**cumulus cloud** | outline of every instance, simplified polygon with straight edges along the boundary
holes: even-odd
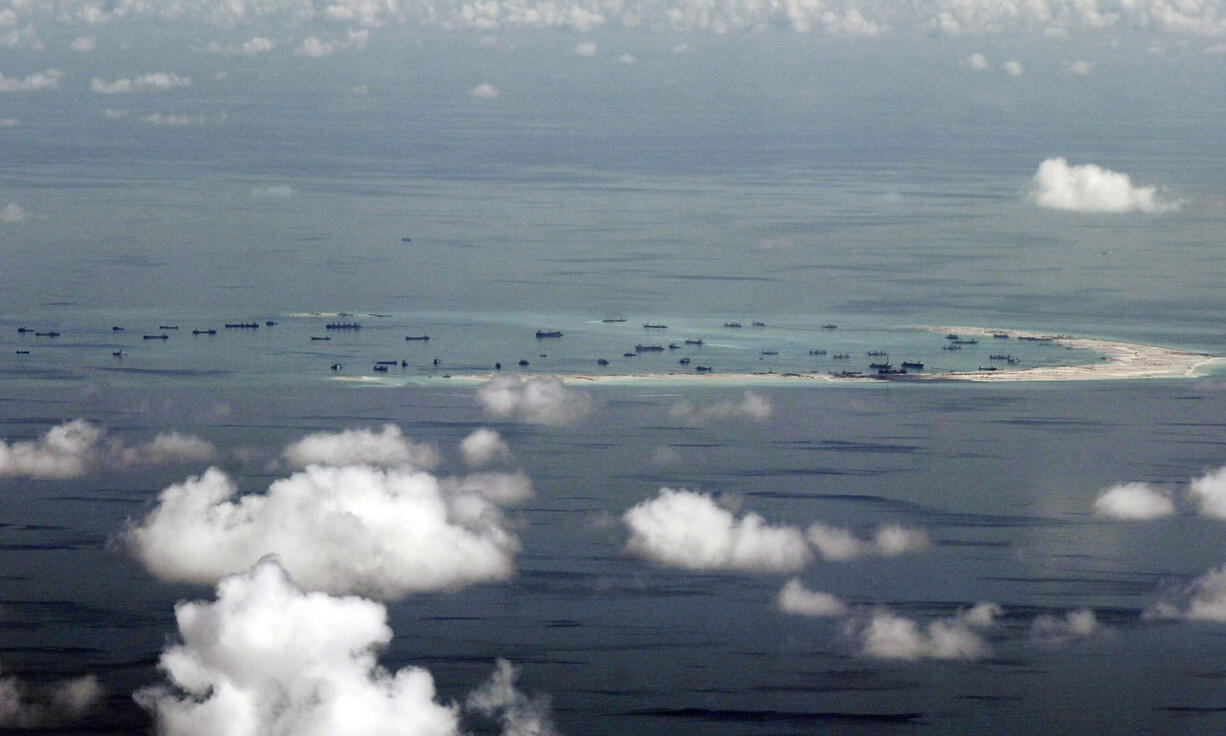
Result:
[[[1024,72],[1024,67],[1019,61],[1013,60],[1005,62],[1002,66],[1002,70],[1011,77],[1020,77]]]
[[[1226,467],[1221,467],[1191,481],[1188,490],[1188,494],[1203,515],[1219,519],[1226,519]]]
[[[788,581],[780,591],[777,597],[778,608],[785,613],[814,617],[832,617],[841,616],[847,613],[848,607],[845,603],[835,596],[824,592],[808,590],[798,579],[794,578]]]
[[[1092,73],[1095,65],[1094,62],[1083,60],[1075,60],[1069,64],[1069,69],[1072,74],[1079,76],[1085,76]]]
[[[529,696],[514,687],[520,670],[504,659],[497,659],[495,671],[488,682],[469,694],[465,704],[467,709],[500,722],[503,736],[558,736],[558,732],[552,721],[549,698],[544,695]]]
[[[148,443],[128,446],[120,438],[108,437],[103,429],[83,419],[78,419],[52,427],[38,440],[7,443],[0,441],[0,476],[21,476],[43,479],[63,479],[79,477],[95,467],[129,467],[139,465],[160,465],[178,462],[205,461],[212,459],[216,453],[212,445],[203,439],[175,432],[161,433]]]
[[[802,568],[812,556],[799,529],[785,526],[770,526],[757,514],[749,513],[738,519],[729,511],[719,506],[710,495],[664,487],[655,498],[638,504],[624,513],[622,519],[631,534],[625,549],[632,554],[659,564],[695,570],[737,570],[755,572],[794,572]]]
[[[1155,213],[1178,210],[1179,202],[1160,200],[1155,187],[1138,187],[1133,185],[1128,175],[1102,168],[1093,164],[1070,166],[1064,158],[1051,158],[1042,162],[1033,178],[1030,198],[1037,206],[1079,212],[1097,212],[1120,213],[1136,211],[1148,213]]]
[[[1061,617],[1042,615],[1032,620],[1030,630],[1031,640],[1047,644],[1057,644],[1066,642],[1072,639],[1092,636],[1100,627],[1093,609],[1081,608],[1067,613]]]
[[[325,41],[313,36],[304,39],[294,53],[298,55],[313,58],[324,58],[346,50],[361,51],[365,49],[369,41],[370,32],[365,29],[348,31],[345,36]]]
[[[481,83],[474,87],[469,92],[470,96],[481,99],[495,99],[500,96],[500,92],[494,85],[487,83]]]
[[[845,632],[859,640],[864,655],[875,658],[913,661],[926,658],[949,660],[978,660],[990,655],[991,651],[986,641],[976,630],[990,625],[1000,607],[990,603],[982,603],[967,611],[963,611],[954,616],[933,620],[924,628],[914,620],[896,615],[884,608],[875,609],[868,621],[852,620],[845,627]]]
[[[151,125],[162,127],[184,127],[194,125],[200,125],[206,123],[208,119],[203,116],[193,116],[178,114],[166,114],[159,112],[155,112],[141,117],[141,121]]]
[[[475,467],[484,466],[496,461],[505,461],[514,459],[506,442],[497,431],[487,428],[479,428],[463,439],[459,447],[465,464]]]
[[[587,41],[578,43],[572,51],[576,55],[586,57],[594,56],[597,50],[597,46],[596,42]]]
[[[105,693],[96,676],[88,675],[38,688],[33,688],[14,676],[0,678],[0,727],[26,729],[38,729],[58,726],[81,720],[95,707]]]
[[[93,51],[96,47],[96,38],[93,36],[81,36],[74,39],[70,44],[70,49],[75,52],[86,52]]]
[[[53,89],[57,88],[64,73],[56,69],[48,69],[42,72],[38,72],[19,79],[7,77],[0,73],[0,92],[40,91]]]
[[[108,95],[171,90],[182,87],[190,86],[192,82],[191,77],[167,72],[152,72],[133,78],[122,78],[110,81],[95,77],[91,79],[90,88],[93,93]]]
[[[1144,618],[1170,619],[1179,618],[1226,623],[1226,563],[1222,567],[1208,571],[1185,588],[1173,591],[1163,600],[1157,602],[1144,611]]]
[[[988,70],[990,66],[985,56],[981,53],[972,53],[962,61],[964,66],[973,70],[980,71]]]
[[[273,482],[264,493],[239,495],[235,483],[216,467],[165,489],[146,518],[129,526],[123,537],[126,547],[154,574],[162,579],[209,583],[245,569],[267,554],[277,554],[286,570],[305,588],[333,593],[355,593],[393,600],[417,591],[454,589],[474,583],[505,580],[512,575],[519,540],[507,529],[498,503],[525,495],[526,479],[492,477],[443,480],[409,466],[382,469],[366,465],[333,466],[311,465],[304,470]]]
[[[566,425],[575,423],[587,416],[594,408],[594,401],[584,392],[566,387],[560,380],[551,378],[538,378],[526,380],[514,375],[496,375],[477,391],[477,399],[489,415],[498,418],[507,418],[534,424],[555,425]]]
[[[637,63],[637,58],[632,54],[628,53],[624,53],[618,57],[618,63],[625,65],[632,65]]]
[[[824,559],[832,561],[845,561],[867,556],[892,557],[927,549],[931,543],[925,532],[893,523],[880,525],[871,540],[861,540],[846,528],[833,527],[820,523],[813,523],[806,531],[807,540],[817,549]]]
[[[409,466],[421,469],[432,469],[441,462],[441,455],[436,445],[425,443],[416,443],[403,436],[399,426],[388,423],[378,432],[368,429],[353,429],[336,432],[322,432],[308,435],[286,447],[282,454],[292,469],[301,469],[313,464],[338,465],[369,465],[386,468],[402,466]]]
[[[673,418],[695,425],[730,419],[746,419],[754,421],[763,421],[771,416],[773,407],[768,398],[748,389],[739,402],[723,401],[708,406],[699,406],[685,400],[671,407],[669,413]]]
[[[237,44],[222,44],[218,42],[212,42],[203,48],[209,53],[230,57],[252,57],[267,53],[276,48],[276,42],[267,38],[258,36]]]
[[[215,602],[186,602],[176,605],[175,615],[182,642],[165,649],[158,663],[169,683],[139,690],[134,699],[155,717],[158,732],[167,736],[202,736],[221,733],[238,734],[304,733],[338,736],[378,733],[412,736],[460,736],[458,707],[437,703],[434,682],[428,670],[408,666],[393,673],[379,666],[376,653],[392,640],[384,606],[366,599],[303,592],[274,558],[265,558],[248,572],[223,579],[218,585]]]
[[[2,209],[0,209],[0,223],[11,224],[16,224],[25,222],[32,218],[32,213],[16,202],[10,202]]]
[[[1133,483],[1118,484],[1103,492],[1094,502],[1095,514],[1107,518],[1122,520],[1149,520],[1171,516],[1176,512],[1173,500],[1165,493],[1145,483]]]

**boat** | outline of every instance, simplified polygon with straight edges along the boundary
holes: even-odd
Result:
[[[622,323],[626,322],[626,319],[622,318],[607,318],[600,320],[604,323]]]
[[[837,360],[848,360],[851,356],[847,353],[837,353],[832,356],[832,359]]]
[[[331,370],[335,371],[339,371],[342,367],[342,363],[335,363],[330,366]]]
[[[696,339],[684,339],[685,344],[692,345],[700,345],[700,346],[704,344],[704,341],[701,337]]]
[[[979,366],[978,369],[979,371],[988,372],[992,372],[997,370],[997,366]]]
[[[945,336],[946,341],[947,340],[956,340],[961,339],[958,337],[960,336],[955,333],[950,333]]]
[[[668,348],[670,350],[675,350],[680,349],[680,345],[676,343],[669,343]]]
[[[893,376],[906,375],[908,370],[902,368],[896,369],[888,367],[877,369],[877,376]]]
[[[381,360],[375,362],[375,365],[386,365],[393,366],[399,362],[395,360]]]
[[[839,327],[835,324],[830,323],[822,325],[822,329],[833,330],[838,328]]]
[[[601,358],[597,360],[597,364],[602,366],[606,366],[609,365],[609,361],[607,359]]]
[[[996,331],[991,333],[991,336],[995,339],[1009,339],[1009,333]]]
[[[158,329],[165,330],[177,330],[180,328],[176,325],[159,325]]]
[[[760,354],[764,356],[775,356],[779,354],[778,351],[772,350],[762,350]]]
[[[168,335],[161,334],[163,335],[143,335],[143,340],[168,340]]]
[[[111,328],[113,332],[119,332],[124,331],[124,328],[120,326],[114,326]]]
[[[50,331],[46,332],[36,332],[34,333],[36,337],[56,337],[60,336],[60,333],[55,331]]]
[[[312,336],[309,338],[313,341],[330,341],[331,337],[327,336]]]
[[[200,334],[209,335],[216,335],[217,331],[211,328],[209,329],[193,329],[192,334],[195,335],[202,335]]]
[[[889,354],[885,351],[877,350],[866,351],[866,356],[886,356]]]
[[[406,336],[405,339],[407,341],[429,341],[430,337],[427,335],[421,335],[419,336]]]
[[[701,373],[710,372],[712,370],[710,366],[698,365],[694,367],[696,371]]]
[[[646,323],[641,326],[646,329],[667,329],[668,326],[664,324],[652,323]]]
[[[537,339],[554,338],[561,338],[564,334],[560,331],[555,331],[537,330],[535,334]]]
[[[111,352],[113,356],[118,357],[123,357],[127,354],[121,349],[119,350]]]
[[[902,361],[900,365],[904,368],[913,369],[923,369],[925,363],[918,361]]]
[[[752,328],[753,327],[764,327],[766,326],[764,322],[759,321],[755,321],[751,323]]]
[[[961,350],[961,346],[957,344],[950,344],[943,346],[942,350],[951,351],[956,351]]]
[[[518,361],[518,365],[522,367],[526,367],[530,365],[529,361],[525,359],[522,359]]]
[[[250,323],[227,323],[223,326],[228,329],[257,329],[260,325],[254,321]]]
[[[276,321],[270,320],[266,320],[265,323],[266,326],[275,326],[278,324]]]
[[[17,329],[17,332],[22,334],[32,331],[28,328],[23,326]]]
[[[953,344],[962,345],[971,345],[978,344],[978,340],[973,338],[967,339],[957,339],[953,340]]]
[[[1003,360],[1007,361],[1012,357],[1007,354],[990,354],[989,357],[990,360]]]
[[[845,371],[831,372],[830,375],[837,378],[854,378],[863,377],[863,373],[859,371],[851,371],[843,370]]]
[[[635,353],[648,352],[661,352],[665,349],[663,346],[655,345],[645,345],[639,344],[635,346]]]
[[[682,365],[688,365],[691,363],[691,359],[687,357],[679,360],[679,364]]]
[[[823,349],[809,349],[809,355],[817,356],[826,355],[828,350]]]
[[[623,357],[631,358],[632,357],[636,357],[637,353],[629,352],[625,352],[627,353],[623,353]]]
[[[331,330],[356,330],[361,329],[362,325],[357,322],[335,322],[333,323],[329,323],[325,325],[326,329]]]
[[[17,349],[16,354],[21,355],[29,355],[31,351],[27,350],[18,350]]]
[[[872,362],[868,365],[871,369],[875,369],[879,371],[883,370],[887,370],[891,369],[891,365],[888,361],[886,362]]]
[[[380,365],[376,364],[373,368],[374,371],[379,372],[388,372],[388,366],[384,365]]]
[[[724,325],[725,328],[741,328],[742,324],[738,322],[725,322]]]

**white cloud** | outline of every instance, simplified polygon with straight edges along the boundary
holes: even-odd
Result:
[[[1031,622],[1030,633],[1032,640],[1047,644],[1063,643],[1071,639],[1089,637],[1099,630],[1100,626],[1092,609],[1082,608],[1067,613],[1062,617],[1043,615],[1037,617]]]
[[[913,661],[926,658],[948,660],[978,660],[990,655],[991,651],[987,643],[975,629],[990,625],[998,608],[991,604],[980,604],[968,611],[960,612],[955,616],[936,619],[923,628],[914,620],[895,615],[884,608],[875,609],[867,623],[856,620],[850,621],[845,628],[845,632],[859,639],[865,656],[882,659],[898,659]]]
[[[208,119],[203,116],[193,116],[178,114],[166,114],[159,112],[155,112],[141,117],[141,121],[151,125],[162,127],[184,127],[194,125],[200,125],[206,123]]]
[[[250,196],[258,198],[283,199],[295,196],[297,192],[295,188],[287,184],[274,184],[254,187],[250,191]]]
[[[345,50],[363,51],[366,47],[369,40],[370,32],[365,29],[360,30],[351,30],[343,37],[325,41],[313,36],[304,39],[294,53],[298,55],[314,58],[324,58]]]
[[[441,455],[436,445],[425,443],[416,443],[404,437],[399,427],[393,424],[387,424],[377,433],[369,429],[354,429],[337,432],[323,432],[311,434],[289,445],[282,453],[291,468],[301,469],[313,464],[339,465],[369,465],[385,468],[405,466],[429,470],[441,463]]]
[[[513,558],[519,542],[506,527],[498,506],[489,496],[523,492],[514,478],[501,483],[441,479],[409,467],[380,469],[365,465],[338,467],[313,465],[272,483],[265,493],[239,496],[234,482],[216,467],[162,491],[156,508],[140,523],[130,525],[123,537],[130,551],[158,578],[209,584],[245,568],[267,554],[278,554],[286,569],[306,588],[334,593],[358,593],[390,600],[423,590],[455,589],[473,583],[506,580],[513,572]]]
[[[698,425],[720,420],[735,419],[746,419],[754,421],[763,421],[771,416],[773,408],[769,398],[747,389],[739,402],[723,401],[708,406],[697,406],[687,401],[681,402],[671,407],[669,412],[670,416],[690,424]]]
[[[335,597],[301,590],[274,558],[266,558],[248,572],[223,579],[218,585],[215,602],[182,602],[174,608],[182,643],[167,647],[158,663],[170,684],[140,689],[135,701],[154,715],[158,733],[174,736],[212,736],[216,734],[328,734],[332,736],[356,736],[375,733],[408,736],[460,736],[458,707],[439,703],[430,671],[412,666],[391,672],[378,665],[377,652],[391,641],[393,633],[386,623],[386,609],[376,602],[355,597]]]
[[[1208,46],[1203,49],[1203,53],[1210,56],[1226,54],[1226,43],[1222,42],[1219,42]]]
[[[95,707],[105,693],[96,676],[88,675],[82,677],[58,682],[38,688],[32,688],[26,683],[13,676],[0,678],[0,727],[24,729],[40,729],[58,726],[81,720]]]
[[[817,549],[824,559],[832,561],[845,561],[867,556],[891,557],[927,549],[930,544],[927,534],[921,530],[912,529],[896,524],[884,524],[878,527],[872,540],[861,540],[846,528],[833,527],[820,523],[813,523],[806,531],[807,540]]]
[[[594,401],[584,392],[566,387],[559,379],[539,378],[526,380],[514,375],[496,375],[477,391],[477,399],[489,415],[498,418],[508,418],[533,424],[556,425],[567,425],[575,423],[587,416],[594,408]]]
[[[1105,491],[1094,501],[1095,515],[1120,520],[1148,520],[1172,516],[1175,512],[1175,504],[1168,495],[1144,483],[1124,483],[1112,487]]]
[[[1201,514],[1218,519],[1226,519],[1226,467],[1222,467],[1193,480],[1189,485],[1188,494],[1197,505]]]
[[[989,70],[990,66],[985,56],[981,53],[973,53],[967,57],[962,62],[965,67],[978,71]]]
[[[178,462],[205,461],[214,458],[215,448],[205,440],[175,432],[161,433],[148,443],[127,446],[121,439],[107,436],[103,429],[83,419],[77,419],[53,427],[36,441],[20,441],[9,444],[0,441],[0,476],[22,476],[44,479],[62,479],[80,477],[96,466],[129,467],[137,465],[160,465]]]
[[[129,114],[127,110],[112,108],[105,108],[103,114],[106,119],[121,119],[126,118]]]
[[[481,99],[495,99],[500,96],[500,92],[494,85],[487,83],[480,83],[469,91],[470,96]]]
[[[637,58],[632,54],[628,53],[624,53],[618,57],[618,63],[624,65],[632,65],[637,63]]]
[[[808,590],[798,579],[794,578],[788,581],[780,591],[777,597],[777,605],[781,611],[791,614],[815,617],[832,617],[841,616],[847,613],[848,609],[847,605],[837,597],[825,592]]]
[[[812,556],[799,529],[785,526],[769,526],[758,514],[748,513],[738,520],[706,494],[663,488],[655,498],[638,504],[624,513],[622,518],[631,533],[626,548],[630,553],[660,564],[694,570],[739,570],[757,572],[794,572],[802,568]]]
[[[91,79],[90,88],[93,93],[108,95],[160,91],[166,91],[182,87],[190,86],[192,82],[191,77],[168,72],[152,72],[133,78],[121,78],[111,82],[96,77]]]
[[[87,52],[95,50],[96,46],[96,38],[93,36],[81,36],[74,39],[70,44],[70,50],[77,52]]]
[[[501,723],[503,736],[558,736],[558,732],[551,719],[549,697],[542,695],[530,697],[513,687],[519,672],[507,659],[497,659],[495,671],[489,681],[468,695],[465,705],[468,710],[478,712],[487,717],[496,719]]]
[[[257,36],[238,44],[223,44],[214,41],[203,48],[206,52],[229,57],[252,57],[267,53],[276,48],[276,42],[267,38]]]
[[[31,212],[15,202],[10,202],[2,209],[0,209],[0,223],[11,224],[16,224],[28,221],[33,216]]]
[[[1174,592],[1164,600],[1157,602],[1144,612],[1144,617],[1162,619],[1181,618],[1226,623],[1226,563],[1222,567],[1208,571],[1185,588]]]
[[[1005,62],[1002,66],[1003,71],[1010,76],[1015,77],[1021,76],[1024,72],[1024,67],[1018,60],[1011,60]]]
[[[1135,211],[1155,213],[1179,209],[1179,202],[1159,200],[1154,187],[1134,187],[1128,175],[1105,169],[1093,164],[1070,166],[1064,158],[1051,158],[1042,162],[1034,176],[1030,198],[1037,206],[1080,212],[1100,212],[1121,213]]]
[[[1095,63],[1091,61],[1081,60],[1075,60],[1069,64],[1069,69],[1072,74],[1079,76],[1085,76],[1091,74],[1095,66]]]
[[[597,46],[596,42],[587,41],[578,43],[572,51],[576,55],[586,57],[590,57],[594,56],[597,50]]]
[[[37,36],[33,25],[28,25],[23,28],[11,30],[0,34],[0,47],[12,49],[27,49],[37,51],[45,51],[45,43]]]
[[[57,88],[64,73],[56,69],[49,69],[32,74],[20,79],[7,77],[0,73],[0,92],[39,91]]]
[[[487,428],[479,428],[463,439],[459,447],[465,464],[476,467],[484,466],[496,461],[508,461],[514,459],[506,442],[497,431]]]

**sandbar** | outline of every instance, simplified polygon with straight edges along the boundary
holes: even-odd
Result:
[[[826,372],[784,372],[706,373],[684,372],[605,374],[546,374],[490,373],[411,377],[408,382],[417,383],[457,382],[464,383],[487,382],[496,375],[515,375],[523,379],[555,379],[571,385],[596,384],[614,385],[647,382],[655,383],[763,386],[784,384],[943,381],[998,382],[1085,381],[1139,379],[1194,378],[1226,364],[1226,358],[1174,348],[1068,335],[962,326],[918,326],[914,329],[994,340],[997,334],[1010,340],[1037,341],[1092,352],[1099,357],[1093,362],[1073,365],[1032,367],[992,366],[980,370],[907,373],[903,375],[878,376],[870,373],[838,375]]]

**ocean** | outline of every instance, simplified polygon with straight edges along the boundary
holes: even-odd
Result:
[[[500,529],[514,535],[512,575],[385,597],[390,639],[377,655],[385,669],[427,668],[443,703],[461,704],[504,657],[519,668],[519,689],[546,696],[559,734],[955,734],[1212,733],[1224,728],[1221,622],[1186,615],[1196,582],[1224,562],[1220,519],[1198,510],[1188,487],[1225,463],[1226,382],[1213,370],[1189,378],[997,383],[892,381],[756,384],[744,374],[831,371],[866,368],[869,350],[925,363],[927,371],[975,370],[1006,350],[1028,368],[1096,361],[1096,355],[1055,345],[986,340],[957,352],[921,325],[958,324],[1109,339],[1223,355],[1221,128],[1210,103],[1166,104],[1160,91],[1102,93],[1128,114],[1104,120],[1076,92],[1024,87],[1010,101],[929,82],[901,57],[783,40],[773,54],[699,45],[665,76],[650,61],[668,49],[643,46],[615,79],[549,71],[549,49],[525,49],[524,76],[445,49],[423,36],[372,48],[377,70],[361,78],[343,64],[305,85],[290,65],[194,88],[184,106],[210,116],[214,136],[158,127],[133,135],[131,118],[99,116],[95,99],[70,99],[88,118],[52,115],[60,101],[14,101],[23,118],[48,117],[1,151],[7,187],[24,186],[36,218],[1,231],[6,277],[0,303],[0,435],[9,449],[79,418],[105,433],[70,478],[0,467],[0,673],[38,688],[92,674],[107,694],[82,718],[22,725],[60,733],[148,734],[154,719],[131,695],[166,678],[157,659],[178,637],[176,603],[215,598],[213,583],[158,579],[123,538],[158,508],[162,491],[218,466],[249,496],[293,475],[284,450],[308,435],[395,426],[408,438],[438,446],[437,477],[467,473],[459,444],[480,428],[496,429],[534,493],[503,508]],[[636,549],[627,511],[661,497],[663,488],[682,489],[737,518],[804,531],[818,521],[860,540],[845,560],[813,543],[803,564],[679,565]],[[1057,154],[1164,182],[1181,209],[1161,214],[1078,214],[1038,209],[1026,197],[1036,166]],[[565,384],[575,411],[562,417],[499,410],[481,396],[494,374],[515,388],[561,376],[672,373],[673,380]],[[1163,518],[1126,521],[1095,510],[1107,488],[1141,482],[1176,504]],[[842,601],[839,615],[809,616],[781,611],[777,595],[791,578]],[[213,451],[162,456],[140,449],[168,431],[203,439]],[[874,536],[886,524],[922,532],[924,543],[895,553]],[[497,101],[457,94],[458,79],[497,84]],[[981,602],[998,606],[985,625],[964,618]],[[484,734],[501,728],[466,711],[466,728]],[[713,368],[710,378],[683,372],[685,358]],[[871,85],[850,85],[860,64],[872,64]],[[871,635],[893,621],[892,649]],[[912,54],[935,62],[940,53],[918,42]],[[1185,613],[1154,616],[1163,600]]]

